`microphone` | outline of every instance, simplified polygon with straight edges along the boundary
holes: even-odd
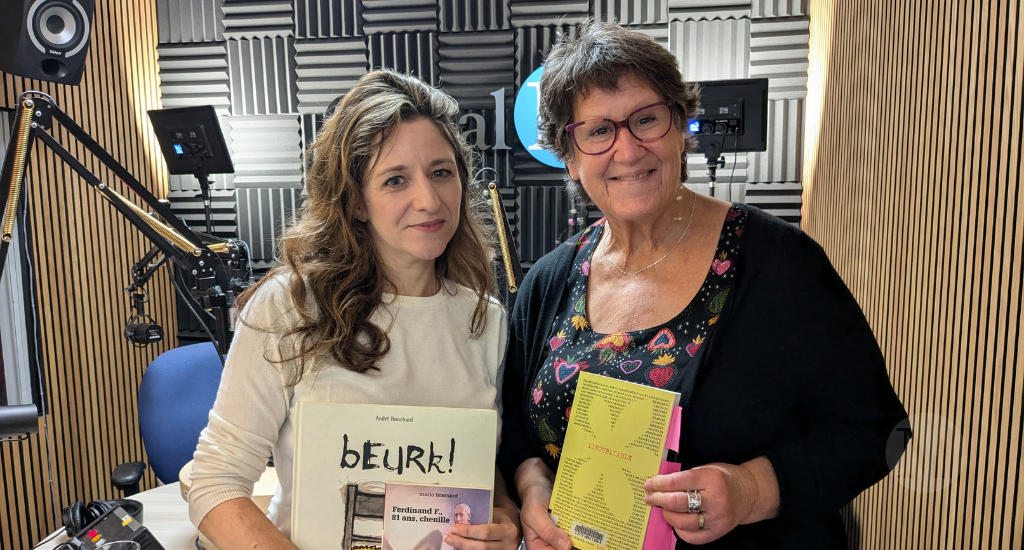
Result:
[[[126,339],[134,344],[141,345],[145,345],[161,341],[164,335],[162,327],[154,322],[144,322],[144,319],[139,316],[133,316],[128,322],[125,327],[124,332]],[[152,319],[147,320],[152,321]]]

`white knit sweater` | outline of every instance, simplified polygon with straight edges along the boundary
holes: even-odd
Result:
[[[471,339],[469,326],[476,303],[476,295],[468,289],[450,284],[432,297],[387,296],[385,302],[395,300],[375,313],[372,321],[387,331],[392,350],[378,363],[379,370],[360,374],[344,368],[330,357],[320,357],[324,368],[305,376],[298,385],[286,389],[279,367],[266,359],[265,352],[277,358],[277,335],[239,323],[226,362],[217,397],[194,455],[191,489],[188,496],[191,520],[197,527],[209,511],[220,503],[237,497],[250,497],[272,451],[280,482],[269,508],[269,518],[288,537],[290,533],[294,405],[300,401],[365,403],[500,409],[501,372],[507,337],[507,318],[501,305],[492,301],[487,313],[487,327],[482,337]],[[279,276],[264,286],[246,307],[241,316],[256,327],[281,327],[295,322],[297,316],[288,297],[288,276]]]

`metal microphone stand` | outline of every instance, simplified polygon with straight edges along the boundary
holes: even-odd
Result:
[[[6,204],[2,232],[0,236],[0,274],[3,269],[14,228],[27,163],[33,140],[37,139],[50,149],[104,197],[115,209],[148,238],[173,265],[175,288],[222,355],[226,353],[233,334],[230,312],[235,294],[248,286],[249,257],[243,242],[194,233],[72,119],[58,107],[52,98],[41,92],[29,91],[19,97],[13,138],[7,150],[3,170],[0,174],[0,201]],[[55,121],[130,188],[156,216],[127,199],[91,172],[57,140],[49,133]],[[190,273],[196,282],[187,292],[183,289],[183,273]],[[210,229],[209,191],[204,187],[204,198],[207,204],[207,224]]]

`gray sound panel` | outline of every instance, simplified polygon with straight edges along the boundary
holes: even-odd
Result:
[[[439,0],[439,28],[440,32],[493,31],[510,29],[510,13],[507,0]]]
[[[201,193],[201,188],[197,179],[191,175],[169,175],[168,197],[175,196],[192,196],[196,193]],[[226,191],[234,189],[234,174],[210,174],[209,177],[214,180],[211,189]],[[230,149],[230,140],[226,133],[225,138],[229,141],[228,145]]]
[[[308,155],[308,149],[314,142],[323,124],[324,120],[323,115],[313,114],[304,114],[300,116],[301,131],[300,129],[300,139],[302,150],[302,158],[301,162],[302,172],[302,195],[304,199],[308,193],[306,185],[306,179],[312,159]]]
[[[808,0],[752,0],[751,5],[751,18],[757,18],[804,16],[809,15]]]
[[[516,46],[518,54],[516,58],[516,93],[531,73],[541,66],[544,57],[557,40],[561,33],[566,33],[570,36],[575,36],[575,26],[570,25],[546,26],[516,29]],[[564,169],[550,167],[537,161],[528,153],[516,134],[513,123],[509,121],[508,126],[513,148],[514,186],[518,188],[526,186],[543,186],[549,188],[557,188],[561,192],[564,181]],[[521,204],[516,208],[520,212],[519,219],[524,220],[526,205]],[[522,222],[521,227],[525,232],[526,222]],[[532,218],[538,218],[539,213],[534,213]],[[537,206],[541,203],[530,203]],[[566,205],[566,218],[568,209]]]
[[[553,168],[541,163],[528,154],[523,146],[517,143],[514,150],[514,164],[515,172],[514,183],[517,187],[528,186],[560,186],[564,184],[565,170],[560,168]]]
[[[641,25],[660,24],[668,22],[668,0],[593,0],[593,17],[598,20],[623,25]]]
[[[224,115],[229,114],[231,90],[229,86],[228,56],[226,42],[195,45],[167,45],[157,47],[162,102],[163,108],[208,105],[214,106],[218,113]]]
[[[364,23],[363,30],[364,34],[381,33],[420,32],[436,32],[438,28],[438,11],[437,0],[347,0],[361,2]]]
[[[660,24],[656,25],[649,25],[629,27],[632,30],[640,32],[652,38],[668,51],[670,48],[670,32],[668,24]]]
[[[298,112],[305,114],[323,114],[330,103],[336,98],[347,93],[367,70],[367,49],[363,38],[347,38],[328,40],[296,40],[295,45],[296,83],[298,106]]]
[[[732,140],[727,140],[726,150],[721,156],[726,162],[725,166],[720,168],[716,172],[716,184],[723,184],[727,185],[731,183],[741,184],[750,181],[749,162],[749,153],[735,152],[729,147],[735,144]],[[705,155],[699,154],[687,154],[687,171],[688,175],[687,184],[706,186],[710,180]]]
[[[223,238],[238,238],[238,233],[235,190],[211,190],[211,217],[214,235]],[[188,227],[194,231],[205,232],[205,207],[200,193],[168,193],[168,199],[171,203],[172,212],[183,219]]]
[[[805,98],[807,93],[807,73],[809,65],[809,17],[794,18],[758,19],[750,23],[750,78],[769,77],[769,99],[784,99]]]
[[[769,100],[768,133],[768,147],[766,152],[749,153],[751,177],[752,182],[802,182],[803,137],[804,127],[804,99]]]
[[[529,75],[543,64],[544,58],[551,48],[558,41],[560,34],[567,34],[573,38],[576,34],[576,27],[571,25],[563,25],[559,26],[531,27],[515,29],[516,53],[516,92]]]
[[[572,24],[578,23],[589,16],[590,0],[566,0],[558,2],[553,2],[546,0],[509,0],[512,26],[517,27],[538,26]]]
[[[746,185],[746,203],[752,205],[792,223],[798,224],[800,220],[800,210],[802,203],[802,185],[798,182],[789,182],[785,183],[759,183]]]
[[[730,183],[719,179],[713,192],[706,183],[685,183],[684,185],[692,191],[707,196],[713,195],[714,197],[727,202],[732,202],[745,203],[745,189],[747,184],[744,182],[736,182]]]
[[[295,86],[295,58],[294,37],[276,37],[272,38],[229,40],[228,45],[228,56],[231,80],[231,99],[232,113],[237,116],[260,114],[274,114],[297,113],[297,102]]]
[[[527,153],[515,132],[512,111],[515,95],[528,75],[538,68],[560,32],[575,35],[575,24],[587,17],[615,22],[651,36],[675,55],[687,81],[766,77],[770,79],[769,150],[765,153],[732,155],[725,146],[726,167],[718,171],[717,197],[743,201],[747,182],[757,184],[749,196],[790,221],[798,220],[804,102],[808,69],[809,5],[808,0],[373,0],[156,0],[160,46],[158,50],[163,103],[166,107],[212,104],[222,116],[234,114],[227,136],[236,157],[237,177],[218,175],[213,188],[224,195],[237,188],[247,213],[248,235],[279,235],[281,211],[302,198],[303,150],[314,137],[330,102],[347,92],[369,68],[385,67],[416,75],[452,94],[459,102],[464,136],[479,152],[481,165],[496,169],[501,193],[516,235],[521,235],[525,267],[553,246],[555,226],[566,237],[567,199],[563,196],[563,170],[540,164]],[[169,194],[199,214],[194,177],[171,177]],[[689,155],[690,186],[707,189],[707,172],[702,155]],[[268,268],[273,258],[272,237],[257,256],[256,269]],[[498,130],[505,130],[504,142],[512,149],[496,149]],[[504,104],[496,111],[494,91],[504,91]]]
[[[439,79],[438,38],[436,33],[404,33],[392,34],[373,34],[367,37],[370,69],[390,68],[402,73],[411,73],[433,85],[437,85]]]
[[[234,184],[236,188],[302,188],[302,137],[299,117],[292,115],[279,115],[277,116],[236,116],[229,119],[232,138],[232,156],[235,168]]]
[[[515,49],[514,33],[510,31],[489,31],[468,33],[447,33],[438,35],[440,80],[442,87],[458,101],[461,109],[494,109],[496,97],[504,96],[504,106],[512,107],[514,101]],[[503,89],[504,93],[496,96],[490,94]]]
[[[569,203],[562,186],[519,187],[519,204],[521,215],[519,227],[521,260],[525,266],[531,265],[548,252],[554,249],[556,241],[563,242],[570,236],[568,221]]]
[[[687,81],[693,81],[747,78],[750,59],[750,19],[731,19],[674,21],[670,25],[670,49],[678,60],[683,79]]]
[[[260,188],[258,189],[241,189],[237,190],[238,200],[238,234],[249,246],[255,269],[266,269],[275,259],[275,245],[284,228],[293,225],[301,205],[301,189],[291,188]]]
[[[292,36],[294,28],[292,0],[224,0],[223,8],[224,36],[229,39],[256,38]]]
[[[323,124],[324,119],[323,115],[313,114],[304,114],[300,116],[300,139],[304,155],[306,150],[314,142]]]
[[[224,0],[156,0],[158,39],[160,44],[212,42],[224,40],[224,27],[221,8]]]
[[[300,38],[332,38],[361,36],[363,27],[362,10],[362,2],[350,0],[294,0],[295,10],[295,37]]]
[[[705,20],[737,18],[750,18],[751,0],[668,0],[669,17],[670,21]]]

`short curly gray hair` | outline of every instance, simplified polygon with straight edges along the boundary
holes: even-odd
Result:
[[[540,86],[541,92],[539,112],[539,144],[564,161],[573,159],[575,154],[571,136],[564,128],[573,121],[577,103],[593,89],[617,90],[620,79],[625,76],[634,77],[674,104],[673,111],[676,127],[686,133],[689,150],[694,148],[694,140],[688,133],[688,121],[694,118],[699,106],[699,88],[683,81],[674,55],[650,37],[642,33],[611,24],[589,19],[578,24],[574,37],[567,33],[563,34],[546,57]],[[585,204],[593,203],[580,183],[566,175],[566,185],[570,195]],[[680,157],[683,168],[681,178],[686,181],[686,157],[684,152]]]

